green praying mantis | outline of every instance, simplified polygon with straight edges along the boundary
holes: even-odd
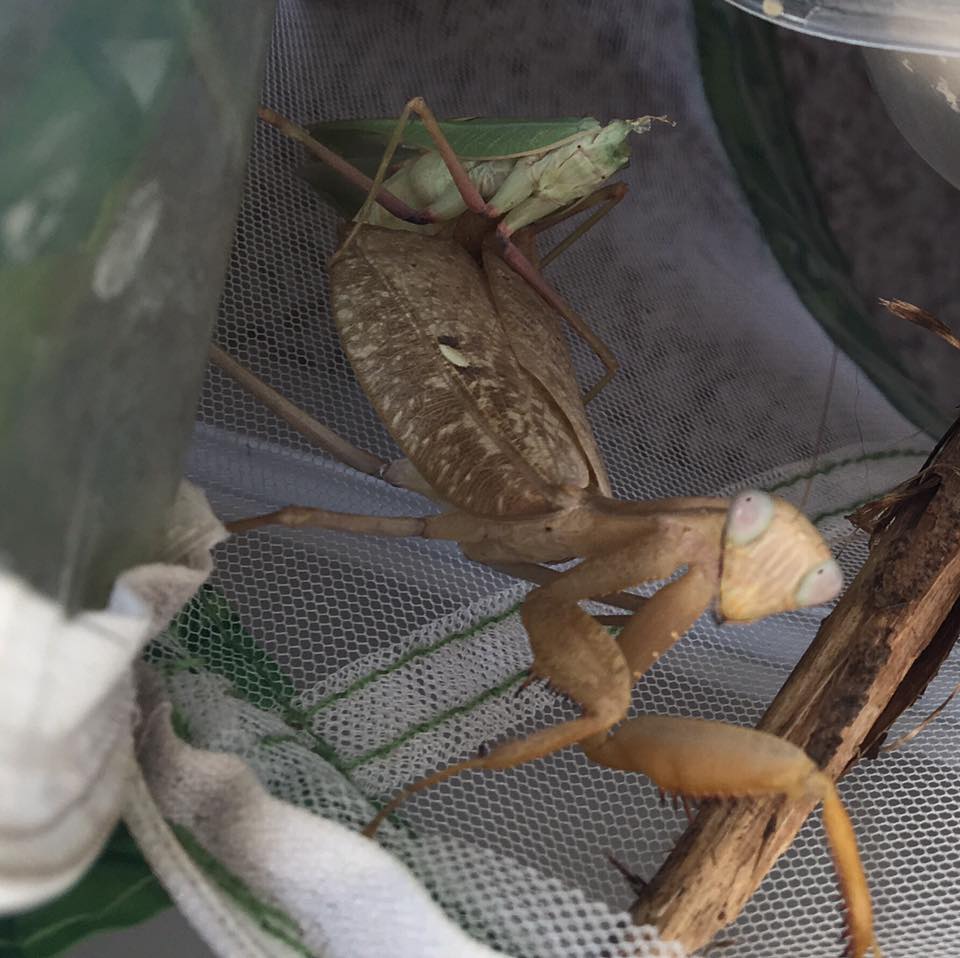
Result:
[[[743,622],[832,600],[842,588],[842,576],[826,544],[803,514],[784,501],[754,490],[729,499],[699,497],[630,502],[613,499],[605,467],[593,437],[561,326],[564,320],[596,350],[607,372],[586,398],[593,396],[617,370],[612,353],[544,280],[535,245],[537,233],[572,214],[597,206],[593,220],[623,199],[623,187],[601,185],[628,160],[627,135],[649,128],[650,118],[601,126],[595,120],[526,150],[476,156],[456,139],[471,136],[470,122],[440,124],[419,97],[407,103],[372,181],[273,110],[260,109],[261,119],[305,144],[319,159],[368,193],[329,269],[335,322],[356,376],[405,458],[390,463],[352,445],[300,411],[214,346],[212,359],[303,433],[348,465],[423,495],[444,506],[440,514],[402,517],[354,515],[296,506],[227,524],[235,535],[270,524],[456,541],[467,556],[535,581],[520,610],[534,656],[530,672],[578,704],[580,716],[458,761],[411,785],[387,804],[365,830],[369,836],[407,796],[468,769],[502,771],[573,745],[605,767],[647,774],[663,791],[694,797],[781,795],[819,799],[846,906],[848,956],[880,953],[873,931],[871,903],[850,820],[833,784],[801,750],[772,735],[716,722],[652,715],[627,718],[633,686],[709,608],[722,620]],[[598,597],[627,609],[616,636],[579,604]],[[622,590],[665,579],[671,580],[646,600]],[[388,179],[389,163],[398,147],[413,157]],[[542,564],[580,558],[581,562],[562,574]],[[349,134],[350,124],[333,125],[332,137]]]

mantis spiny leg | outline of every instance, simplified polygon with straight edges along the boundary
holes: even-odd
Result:
[[[662,790],[694,798],[717,797],[746,797],[779,794],[795,799],[810,796],[822,801],[824,822],[835,863],[845,904],[850,956],[862,956],[871,946],[880,955],[873,933],[870,897],[850,819],[832,782],[799,747],[768,733],[698,719],[645,715],[626,721],[610,734],[604,733],[579,743],[588,758],[606,767],[645,774]],[[716,593],[717,583],[708,566],[690,562],[686,574],[663,587],[627,622],[620,636],[620,649],[634,677],[640,677],[696,620]],[[559,581],[539,591],[545,596],[576,595],[565,582]],[[582,588],[594,588],[605,570],[585,571]]]
[[[660,588],[644,607],[629,619],[619,637],[620,647],[635,680],[643,676],[672,645],[690,629],[715,597],[717,589],[716,577],[693,564],[684,575]]]
[[[838,875],[845,905],[850,955],[860,957],[871,947],[880,955],[874,936],[870,896],[850,818],[831,780],[821,772],[802,749],[774,735],[706,720],[643,714],[625,722],[612,733],[604,732],[579,743],[588,758],[608,768],[643,773],[663,790],[695,798],[740,797],[783,794],[792,800],[809,796],[823,801],[823,819]],[[620,635],[620,649],[634,678],[641,676],[697,620],[716,592],[717,584],[707,565],[690,562],[686,574],[663,587],[628,621]],[[538,591],[545,599],[572,598],[585,589],[595,589],[611,565],[606,559],[602,568],[585,571],[573,586],[560,580]],[[679,557],[665,555],[660,574]]]
[[[531,676],[548,679],[553,687],[576,701],[588,701],[597,705],[578,718],[493,747],[486,754],[457,763],[419,781],[398,793],[377,815],[364,830],[365,835],[372,837],[386,817],[413,793],[432,786],[460,772],[472,769],[503,770],[545,756],[585,738],[599,734],[621,719],[629,706],[631,679],[615,641],[605,629],[575,606],[556,609],[556,615],[539,619],[540,628],[531,631],[530,623],[523,618],[536,656]],[[566,667],[550,673],[552,640],[567,633],[556,633],[553,628],[576,629],[576,642],[565,646],[567,652],[558,656]],[[589,622],[580,620],[578,613]]]
[[[770,733],[699,719],[644,714],[626,722],[610,735],[581,745],[588,756],[606,767],[645,774],[663,790],[696,798],[736,798],[783,795],[789,800],[818,799],[823,802],[823,819],[844,900],[848,940],[847,954],[859,958],[872,948],[877,958],[881,955],[873,933],[871,901],[850,818],[832,782],[801,749]]]
[[[846,908],[850,955],[861,956],[871,947],[880,955],[873,934],[870,898],[850,819],[833,784],[801,749],[774,735],[706,720],[644,714],[623,723],[617,729],[579,743],[588,758],[609,768],[646,774],[661,790],[693,798],[742,797],[782,794],[789,799],[816,798],[823,802],[823,817]],[[710,573],[692,563],[684,575],[659,590],[643,609],[629,619],[620,636],[620,648],[635,678],[643,674],[695,622],[717,589]],[[541,591],[559,591],[562,582]]]

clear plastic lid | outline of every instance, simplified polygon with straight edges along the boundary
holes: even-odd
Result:
[[[884,50],[865,50],[866,60],[874,86],[883,101],[890,116],[906,139],[921,156],[950,183],[960,190],[960,59]]]
[[[960,56],[960,0],[727,0],[734,5],[783,26],[829,39],[869,46]]]

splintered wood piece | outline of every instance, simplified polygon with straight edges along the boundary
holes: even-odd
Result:
[[[933,333],[941,338],[956,349],[960,349],[960,340],[951,329],[934,315],[928,311],[907,302],[896,299],[892,300],[880,299],[879,302],[892,314],[897,317],[913,323]]]
[[[922,488],[892,505],[873,541],[868,559],[757,726],[802,747],[834,781],[864,752],[875,745],[895,718],[917,698],[953,644],[960,590],[960,433],[954,425],[924,470]],[[678,940],[690,951],[698,950],[735,919],[781,854],[789,847],[814,805],[812,801],[789,802],[780,797],[708,805],[704,807],[630,911],[636,924],[656,924],[663,939]]]

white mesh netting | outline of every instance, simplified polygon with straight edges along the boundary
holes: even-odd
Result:
[[[408,97],[421,93],[439,115],[632,116],[667,113],[679,122],[636,139],[626,202],[551,268],[552,280],[615,350],[623,370],[589,410],[617,495],[623,498],[716,493],[756,484],[799,501],[827,382],[833,347],[796,297],[768,251],[725,158],[701,89],[691,9],[675,0],[462,5],[439,2],[368,4],[281,2],[263,101],[298,120],[395,115]],[[356,828],[370,815],[369,803],[489,740],[541,726],[569,713],[541,688],[514,695],[530,655],[514,610],[526,587],[465,560],[448,544],[272,530],[233,538],[219,549],[212,584],[153,654],[168,661],[167,688],[194,745],[238,753],[274,796]],[[570,751],[507,773],[463,775],[413,798],[402,812],[410,828],[387,826],[381,836],[463,929],[511,955],[561,956],[641,953],[625,915],[632,893],[607,859],[611,854],[641,876],[651,876],[685,824],[644,779],[594,767]],[[335,217],[294,173],[302,154],[261,125],[256,137],[216,338],[220,345],[292,400],[354,443],[389,458],[397,454],[354,380],[329,315],[324,263],[335,247]],[[955,724],[949,713],[908,748],[856,769],[843,784],[874,892],[880,939],[887,955],[953,956],[960,952],[960,804],[956,796]],[[222,517],[248,515],[289,503],[376,514],[420,514],[424,500],[330,462],[215,369],[204,391],[189,471]],[[719,628],[705,618],[639,685],[638,707],[750,724],[757,719],[816,630],[818,614],[790,614],[749,628]],[[807,508],[839,549],[848,578],[864,558],[865,544],[841,518],[850,507],[915,471],[928,444],[842,356],[827,421],[825,448]],[[817,958],[838,953],[837,889],[816,814],[725,938],[728,958]],[[902,727],[939,702],[957,678],[958,664],[949,661]],[[575,343],[575,360],[585,382],[597,378],[598,364]]]

